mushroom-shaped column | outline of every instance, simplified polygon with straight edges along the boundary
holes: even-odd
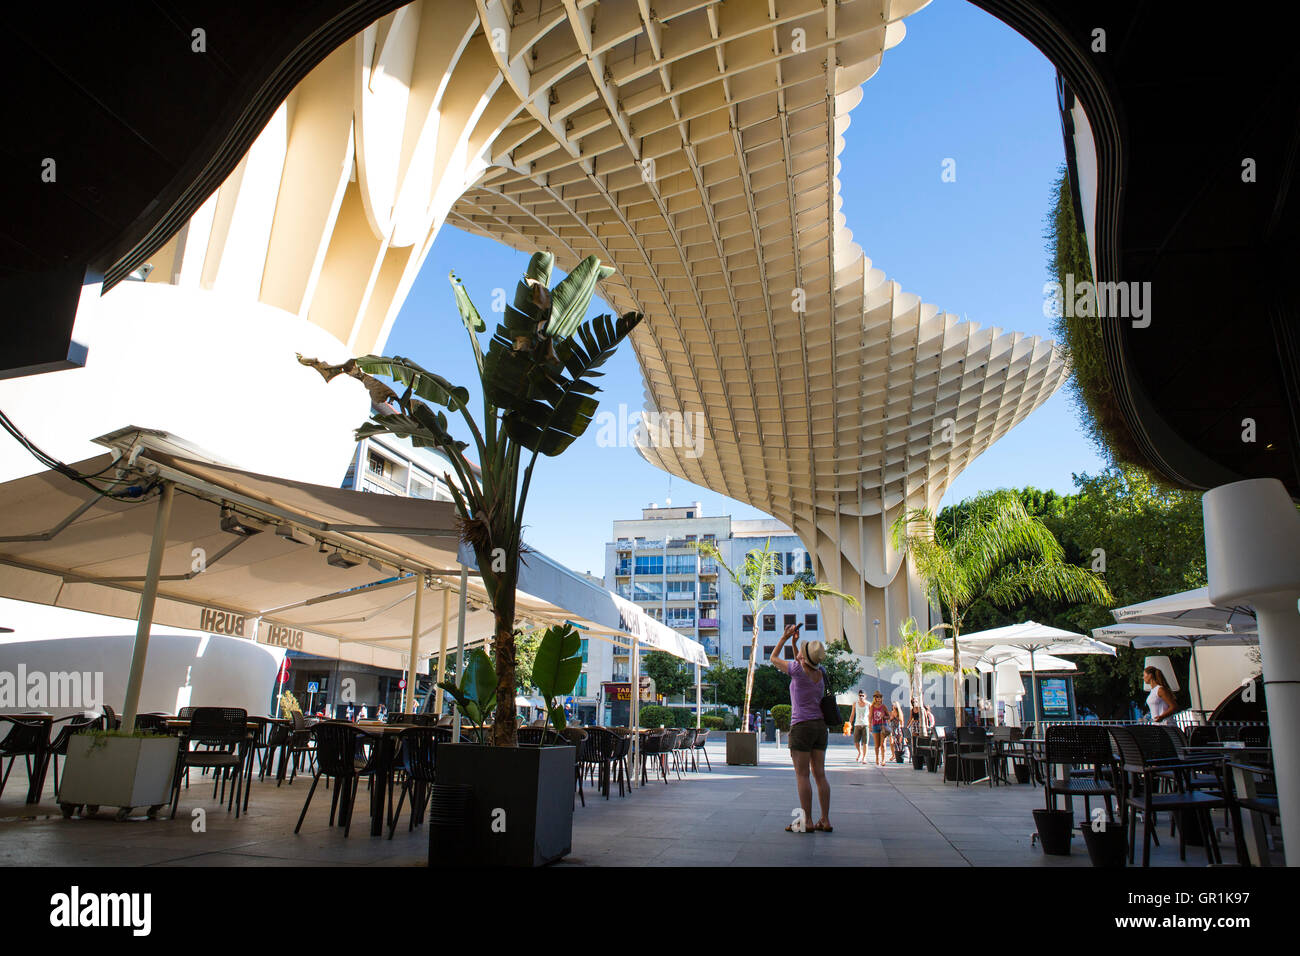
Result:
[[[1221,607],[1248,603],[1256,610],[1280,813],[1288,865],[1300,865],[1300,765],[1300,537],[1300,515],[1280,481],[1270,478],[1236,482],[1210,490],[1203,497],[1209,598]]]

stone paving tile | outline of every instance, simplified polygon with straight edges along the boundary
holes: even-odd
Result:
[[[637,786],[630,797],[605,799],[589,787],[586,806],[575,807],[573,851],[562,865],[585,866],[944,866],[1089,866],[1081,839],[1068,857],[1048,857],[1029,843],[1035,828],[1030,811],[1043,805],[1043,790],[1028,786],[945,786],[940,775],[914,771],[909,765],[878,768],[856,764],[849,748],[833,747],[828,755],[833,834],[791,834],[784,831],[797,800],[789,754],[766,744],[757,768],[727,768],[721,741],[709,747],[714,769]],[[177,819],[115,821],[109,809],[92,819],[63,820],[53,800],[51,781],[40,805],[22,804],[27,782],[18,764],[0,803],[0,866],[52,865],[61,866],[139,865],[144,866],[423,866],[428,858],[428,831],[424,826],[408,833],[405,813],[392,841],[370,837],[366,792],[359,794],[351,836],[328,825],[329,793],[319,788],[299,836],[292,832],[308,788],[301,779],[293,786],[254,781],[249,811],[236,820],[202,783],[183,793]],[[1185,865],[1178,862],[1176,840],[1152,849],[1155,866],[1204,865],[1199,848],[1190,849]],[[194,808],[206,810],[206,832],[194,833],[191,823]],[[1225,863],[1233,860],[1230,840],[1224,847]]]

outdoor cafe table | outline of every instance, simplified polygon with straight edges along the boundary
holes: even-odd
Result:
[[[17,725],[25,723],[45,723],[45,746],[32,757],[34,765],[30,775],[26,803],[31,804],[38,803],[42,794],[49,760],[50,729],[55,721],[53,715],[42,713],[28,713],[25,714],[0,715],[1,719]]]
[[[397,740],[404,730],[418,726],[413,724],[397,724],[367,721],[357,721],[355,726],[378,739],[376,743],[373,767],[373,785],[371,789],[371,836],[381,836],[387,819],[389,792],[389,781],[393,771]]]

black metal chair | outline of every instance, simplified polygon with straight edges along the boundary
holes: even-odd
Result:
[[[137,733],[149,733],[163,735],[168,734],[168,728],[166,727],[167,715],[156,713],[149,713],[136,715],[134,728]]]
[[[1101,798],[1105,803],[1108,820],[1115,821],[1113,802],[1119,799],[1116,764],[1108,728],[1097,725],[1076,724],[1047,727],[1044,745],[1043,770],[1046,809],[1055,809],[1056,796],[1072,797],[1083,796],[1085,804],[1085,815],[1091,818],[1090,803],[1091,798]],[[1058,777],[1052,770],[1058,766],[1062,774]]]
[[[336,813],[348,837],[360,778],[372,779],[375,771],[373,761],[374,747],[369,756],[362,756],[365,742],[376,743],[378,739],[355,725],[345,722],[328,721],[317,724],[310,730],[315,742],[316,772],[294,832],[298,834],[321,776],[334,779],[329,824],[335,825]]]
[[[59,780],[59,757],[67,757],[67,750],[72,736],[84,730],[96,727],[100,724],[101,718],[91,717],[80,715],[73,715],[55,722],[68,721],[65,725],[61,727],[49,746],[49,754],[53,764],[54,782],[54,796],[57,801],[60,787]]]
[[[309,773],[314,772],[315,766],[314,742],[311,732],[312,724],[299,712],[294,712],[290,715],[292,723],[288,737],[282,747],[280,760],[277,771],[277,787],[284,782],[287,766],[291,764],[292,768],[288,781],[291,786],[303,759],[306,756]]]
[[[217,795],[217,785],[221,785],[221,798],[225,799],[225,786],[230,783],[231,793],[227,813],[232,805],[238,819],[243,802],[240,797],[250,741],[246,711],[239,708],[213,707],[194,707],[190,712],[189,725],[181,737],[173,783],[172,816],[174,820],[179,801],[181,778],[191,767],[214,771],[214,799]],[[195,744],[206,749],[190,749]]]
[[[99,719],[101,729],[108,730],[120,729],[121,723],[121,719],[112,706],[106,704],[102,706],[102,713]]]
[[[40,774],[48,757],[50,741],[49,736],[51,725],[47,720],[24,720],[21,715],[5,715],[3,720],[13,725],[0,744],[0,762],[7,756],[10,761],[0,781],[0,797],[2,795],[17,756],[24,756],[30,788],[35,774]]]
[[[660,774],[666,784],[668,782],[666,768],[663,762],[663,743],[668,731],[657,730],[640,735],[638,748],[640,756],[640,763],[641,777],[643,787],[647,782],[647,761],[654,757],[660,768]]]
[[[619,737],[605,727],[587,727],[586,731],[587,735],[587,745],[582,754],[582,763],[584,771],[591,773],[599,792],[608,800],[610,795],[612,770],[619,744]],[[622,796],[623,784],[620,776],[619,785]]]
[[[1129,863],[1134,861],[1137,815],[1143,813],[1144,846],[1142,866],[1149,866],[1151,841],[1154,831],[1156,814],[1161,811],[1191,815],[1201,824],[1207,863],[1221,863],[1216,834],[1210,816],[1210,810],[1227,807],[1228,803],[1224,795],[1190,788],[1188,777],[1191,772],[1209,770],[1223,774],[1222,762],[1218,760],[1183,761],[1159,756],[1173,747],[1165,734],[1163,747],[1156,736],[1144,734],[1143,738],[1153,746],[1151,752],[1133,731],[1138,725],[1128,727],[1110,727],[1109,732],[1120,751],[1123,793],[1121,798],[1129,823]],[[1186,826],[1178,827],[1180,859],[1185,859]]]
[[[995,784],[997,776],[991,738],[983,727],[957,727],[956,755],[958,760],[956,779],[958,786],[967,773],[966,767],[983,764],[985,777],[991,789]],[[976,782],[979,778],[973,778],[967,782]]]
[[[693,758],[696,770],[698,770],[698,762],[699,756],[703,756],[705,760],[708,771],[711,772],[711,762],[709,761],[706,744],[710,731],[706,728],[696,730],[693,746],[694,752]]]

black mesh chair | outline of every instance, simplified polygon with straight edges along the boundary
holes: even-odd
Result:
[[[575,789],[583,807],[585,807],[585,795],[583,787],[583,757],[588,748],[588,733],[584,728],[568,727],[563,732],[563,736],[566,742],[575,747]]]
[[[698,760],[700,756],[704,757],[708,771],[711,772],[711,764],[709,760],[706,747],[709,732],[710,731],[706,728],[696,730],[693,743],[693,761],[696,769],[698,772]]]
[[[113,707],[104,704],[102,708],[102,713],[99,719],[100,728],[106,730],[111,730],[120,729],[121,719],[117,714]]]
[[[1210,810],[1228,807],[1222,786],[1219,793],[1191,789],[1188,776],[1194,771],[1223,773],[1222,761],[1216,760],[1183,761],[1160,756],[1172,747],[1172,743],[1161,745],[1157,736],[1145,734],[1141,740],[1133,731],[1142,724],[1128,727],[1111,727],[1109,732],[1120,752],[1123,791],[1122,800],[1129,822],[1129,863],[1134,861],[1137,814],[1142,812],[1144,833],[1143,866],[1149,866],[1150,846],[1154,832],[1156,814],[1161,811],[1193,816],[1201,825],[1208,864],[1222,863]],[[1186,826],[1178,827],[1180,859],[1185,859]],[[1153,750],[1148,751],[1142,739],[1153,744]]]
[[[316,772],[294,832],[298,834],[321,776],[334,779],[329,822],[333,827],[337,815],[348,837],[360,778],[373,778],[374,772],[373,758],[376,748],[372,747],[369,756],[363,756],[365,743],[377,743],[379,739],[351,723],[330,721],[316,724],[311,731],[315,742]]]
[[[603,727],[587,727],[586,731],[587,735],[587,744],[581,755],[583,770],[590,773],[600,793],[608,800],[610,795],[612,770],[619,744],[619,738],[611,731]],[[620,776],[619,787],[622,796],[623,784]]]
[[[1086,815],[1090,818],[1090,799],[1099,798],[1105,802],[1108,819],[1114,821],[1113,802],[1119,798],[1114,751],[1107,728],[1097,725],[1078,725],[1047,726],[1043,754],[1043,770],[1046,809],[1055,809],[1056,796],[1073,797],[1083,795]],[[1060,768],[1060,776],[1054,769]]]
[[[188,727],[182,736],[177,756],[177,765],[173,781],[172,819],[174,819],[179,801],[181,776],[191,768],[210,769],[214,771],[214,799],[217,795],[217,785],[221,785],[221,799],[225,798],[225,785],[230,784],[231,794],[227,812],[233,806],[237,819],[240,814],[242,802],[239,797],[247,759],[247,748],[251,741],[247,724],[247,712],[239,708],[213,707],[196,707],[191,710]],[[207,749],[191,749],[191,745],[198,745]]]
[[[78,715],[74,715],[69,718],[63,718],[55,723],[66,721],[65,725],[61,727],[49,746],[49,754],[53,764],[54,782],[54,795],[57,802],[59,792],[59,757],[67,757],[67,750],[72,736],[85,730],[97,727],[101,718]]]
[[[29,791],[33,786],[33,782],[43,771],[48,755],[51,724],[45,720],[24,720],[21,715],[6,715],[0,723],[1,730],[6,722],[11,725],[8,732],[0,743],[0,762],[8,756],[9,762],[0,781],[0,795],[2,795],[15,760],[19,756],[24,756],[29,783]],[[33,794],[29,794],[29,802],[35,802]]]
[[[392,839],[402,811],[402,806],[409,794],[411,799],[408,832],[418,823],[422,823],[432,787],[435,781],[436,751],[438,744],[451,741],[451,729],[426,726],[415,726],[401,731],[398,744],[399,748],[398,757],[402,780],[401,790],[389,823],[389,839]]]
[[[983,779],[987,780],[991,789],[995,784],[997,775],[994,758],[992,740],[984,727],[957,727],[957,738],[956,755],[958,759],[956,778],[958,787],[968,772],[973,774],[975,766],[983,765]],[[967,782],[974,782],[981,778],[970,778]],[[967,766],[973,769],[967,771]]]
[[[662,747],[667,731],[656,730],[640,735],[638,746],[640,757],[640,766],[642,785],[647,783],[647,762],[652,758],[658,764],[665,783],[667,783],[667,773],[662,761],[663,752]]]
[[[166,724],[168,716],[163,714],[155,713],[138,714],[135,719],[135,732],[140,733],[147,733],[163,735],[169,733]]]
[[[633,737],[631,732],[625,728],[621,729],[616,728],[612,730],[617,740],[617,748],[614,755],[614,765],[618,771],[621,797],[632,793],[633,771],[631,756]],[[626,784],[626,794],[624,790],[624,784]]]

